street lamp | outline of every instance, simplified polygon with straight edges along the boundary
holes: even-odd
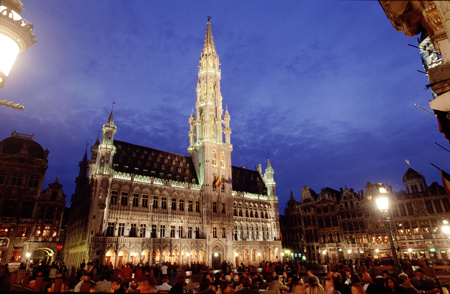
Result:
[[[1,0],[0,3],[0,88],[4,87],[8,75],[19,53],[27,49],[37,42],[34,38],[36,36],[32,33],[33,25],[24,20],[19,14],[24,10],[21,2],[16,0]],[[3,105],[21,110],[23,110],[25,106],[4,100],[0,100],[0,105]]]
[[[32,33],[33,25],[25,21],[20,15],[23,10],[21,1],[9,0],[2,0],[0,6],[0,46],[1,50],[0,55],[0,88],[3,87],[9,73],[13,65],[18,54],[27,49],[37,42],[34,38],[36,36]]]
[[[399,262],[398,260],[391,229],[391,221],[389,215],[389,195],[388,191],[384,188],[379,186],[378,191],[379,191],[378,195],[375,195],[375,198],[377,206],[385,220],[385,225],[391,249],[392,255],[394,262],[394,272],[398,273],[400,270]]]

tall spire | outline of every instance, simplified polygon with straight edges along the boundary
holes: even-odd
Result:
[[[208,15],[208,19],[206,32],[204,44],[203,48],[202,57],[206,55],[215,55],[216,53],[215,47],[213,39],[211,27],[211,23],[210,21],[211,17],[209,16]]]
[[[230,127],[230,116],[227,110],[225,114],[222,105],[223,99],[220,88],[221,73],[219,57],[214,44],[211,26],[210,17],[208,17],[207,25],[203,49],[200,55],[199,61],[198,80],[196,88],[197,97],[195,107],[195,114],[191,114],[189,121],[189,144],[188,151],[193,159],[195,168],[200,185],[206,184],[207,189],[215,190],[215,183],[220,179],[231,179],[231,157],[232,145],[230,141],[231,128]]]
[[[109,125],[110,124],[114,124],[113,117],[113,111],[112,109],[108,120]]]

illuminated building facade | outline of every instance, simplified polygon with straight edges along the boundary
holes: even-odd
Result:
[[[49,152],[41,147],[34,139],[33,135],[20,134],[14,131],[11,136],[0,142],[0,245],[1,263],[18,263],[27,261],[27,252],[30,256],[28,260],[50,262],[55,260],[60,256],[56,246],[62,245],[63,236],[62,223],[66,203],[61,184],[57,180],[42,192],[43,183],[48,162],[47,157]]]
[[[82,262],[90,260],[98,263],[119,266],[127,262],[156,264],[162,262],[169,262],[184,265],[196,263],[218,266],[225,260],[234,264],[255,264],[262,260],[281,261],[281,246],[278,216],[278,199],[275,193],[274,171],[269,160],[265,173],[259,165],[255,171],[232,166],[231,161],[232,144],[229,112],[223,108],[220,86],[221,72],[209,21],[208,20],[203,49],[200,57],[197,88],[196,113],[192,113],[189,119],[189,156],[181,155],[116,140],[114,136],[117,130],[112,113],[103,127],[102,136],[91,149],[92,155],[89,161],[86,155],[80,163],[80,173],[76,180],[76,191],[72,198],[71,213],[67,227],[70,232],[65,241],[64,259],[68,265],[78,265]]]
[[[383,220],[373,198],[377,187],[382,184],[373,184],[368,182],[364,190],[357,192],[347,188],[338,191],[328,188],[322,189],[321,193],[317,194],[307,186],[302,189],[302,198],[299,202],[294,199],[292,193],[285,209],[285,215],[281,217],[280,223],[283,236],[283,247],[287,249],[285,254],[286,258],[302,259],[307,261],[324,262],[333,262],[338,260],[347,259],[365,258],[369,255],[378,258],[392,255],[385,226]],[[447,236],[443,232],[441,227],[444,219],[448,219],[450,212],[450,202],[444,188],[435,182],[427,186],[424,177],[410,167],[402,178],[406,191],[394,192],[390,187],[391,202],[389,212],[392,223],[395,245],[399,258],[418,258],[422,257],[448,260],[450,247]]]

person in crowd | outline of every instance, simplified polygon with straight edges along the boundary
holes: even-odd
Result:
[[[240,290],[234,293],[239,294],[259,294],[259,291],[254,289],[250,289],[250,287],[252,282],[250,278],[246,275],[243,275],[240,279]]]
[[[144,277],[144,273],[142,269],[141,265],[137,265],[137,267],[135,273],[135,278],[138,279],[142,279]]]
[[[411,279],[411,283],[415,288],[419,290],[426,291],[427,294],[436,293],[440,293],[440,289],[439,288],[430,277],[426,276],[421,268],[419,268],[414,271],[415,275],[416,276]]]
[[[168,275],[168,267],[166,263],[163,263],[161,267],[161,275],[163,276]]]
[[[59,269],[59,274],[60,272],[63,276],[64,279],[67,273],[68,273],[68,269],[64,262],[61,262]]]
[[[420,291],[414,287],[411,283],[411,281],[408,275],[404,273],[400,273],[402,274],[399,274],[398,278],[400,282],[400,286],[404,288],[407,294],[419,294],[423,292],[424,291]]]
[[[253,281],[254,283],[258,283],[260,284],[264,283],[264,281],[262,275],[259,273],[255,273],[255,275],[253,277]]]
[[[186,284],[185,282],[185,278],[181,275],[177,280],[175,284],[176,285],[173,285],[169,292],[169,294],[183,294],[183,291]]]
[[[356,283],[356,280],[359,280],[359,276],[357,279],[355,276],[355,274],[351,274],[350,270],[347,267],[344,271],[345,275],[344,279],[344,283],[347,285],[351,285],[352,283],[352,278]]]
[[[288,274],[286,270],[284,270],[281,278],[280,281],[283,285],[287,285],[288,283]]]
[[[81,262],[80,267],[76,273],[76,279],[78,282],[81,278],[81,277],[85,275],[85,268],[86,264]]]
[[[355,274],[352,274],[350,279],[351,283],[351,284],[356,283],[361,283],[361,281],[360,277],[357,273],[353,273]]]
[[[124,280],[129,279],[132,277],[133,271],[129,263],[127,263],[121,270],[121,275]]]
[[[406,293],[405,289],[400,286],[394,278],[390,277],[389,276],[386,280],[386,283],[387,293],[391,294],[392,293],[398,293],[402,294]]]
[[[340,292],[334,289],[334,283],[332,278],[330,277],[326,277],[324,281],[324,285],[325,293],[328,294],[341,294]]]
[[[363,287],[364,286],[358,283],[354,283],[356,284],[352,284],[351,289],[351,294],[365,294],[365,292]]]
[[[323,287],[318,282],[314,282],[310,285],[309,290],[309,294],[325,294],[325,291]]]
[[[291,293],[298,294],[307,294],[306,289],[306,288],[302,282],[296,282],[292,287]]]
[[[97,272],[97,268],[95,267],[94,266],[92,262],[88,262],[87,265],[87,272],[86,274],[90,276],[91,280],[95,280],[95,279]]]
[[[279,280],[279,276],[277,274],[273,279],[271,283],[269,284],[268,289],[268,290],[273,292],[276,294],[281,294],[282,291],[289,291],[289,287],[283,285]]]
[[[122,294],[127,292],[123,286],[123,282],[121,278],[114,278],[112,282],[111,292],[115,293],[119,293]]]
[[[310,285],[311,284],[315,281],[315,282],[319,282],[319,281],[318,277],[313,274],[311,270],[307,270],[307,277],[308,275],[307,281]]]
[[[162,284],[156,287],[156,292],[163,291],[170,291],[172,287],[172,286],[169,285],[169,277],[166,275],[162,277]]]
[[[386,294],[387,292],[386,283],[386,279],[382,276],[376,276],[374,280],[374,284],[376,284],[377,288],[377,294],[379,293],[382,294]]]
[[[231,285],[230,284],[229,282],[225,280],[226,281],[222,281],[219,286],[216,292],[216,294],[222,294],[227,287]]]
[[[156,293],[156,287],[155,283],[154,285],[151,284],[149,279],[143,279],[139,281],[139,285],[137,289],[138,291],[139,289],[140,293]]]
[[[204,279],[200,285],[199,288],[199,293],[202,294],[215,294],[216,290],[214,288],[211,284],[211,281],[208,279]]]
[[[342,282],[342,278],[340,273],[338,272],[337,272],[333,274],[333,281],[335,286],[335,290],[339,291],[342,294],[351,294],[351,290],[350,286],[343,283]]]
[[[363,282],[363,287],[365,291],[365,293],[370,294],[377,294],[379,293],[377,287],[377,285],[372,282],[372,278],[369,273],[365,272],[362,275],[362,279],[364,283]]]

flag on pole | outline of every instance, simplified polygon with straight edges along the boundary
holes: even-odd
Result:
[[[232,183],[233,182],[231,178],[228,178],[227,183]]]
[[[450,174],[449,174],[444,171],[440,169],[441,177],[442,177],[443,185],[448,195],[450,196]]]
[[[430,162],[430,164],[440,170],[441,176],[443,183],[444,188],[445,188],[447,195],[449,195],[450,197],[450,174],[449,174],[441,169],[437,166]]]
[[[218,179],[215,184],[217,187],[220,187],[221,183],[220,179]]]

